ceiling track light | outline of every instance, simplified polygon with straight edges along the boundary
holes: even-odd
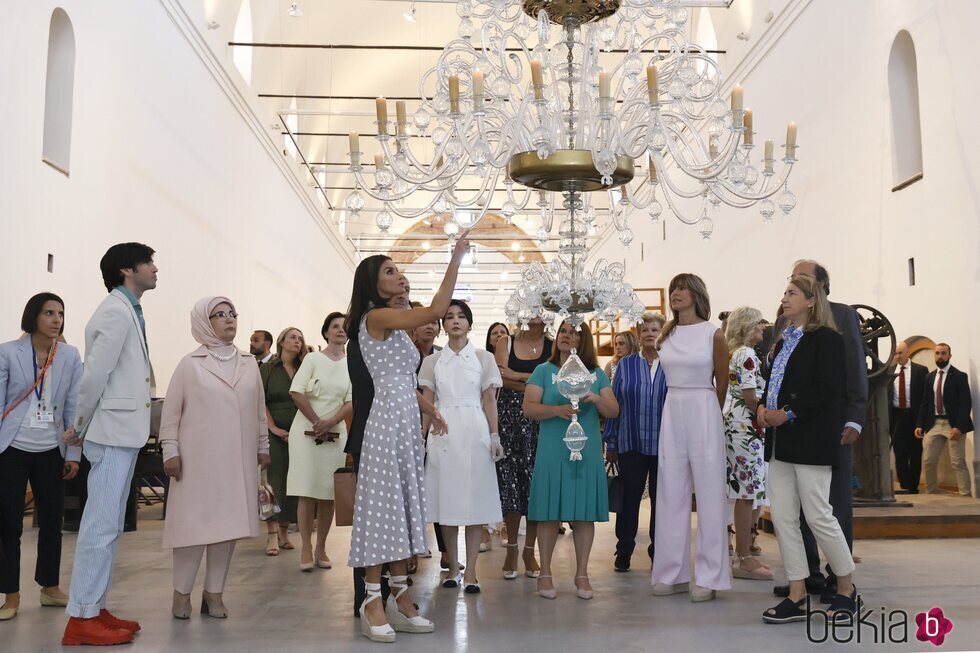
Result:
[[[411,5],[410,11],[403,13],[403,18],[408,22],[413,23],[417,23],[417,16],[416,3],[413,1]]]
[[[303,13],[298,3],[294,2],[291,5],[288,11],[288,15],[295,18],[303,16]]]

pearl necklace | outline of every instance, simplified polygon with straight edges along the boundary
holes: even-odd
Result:
[[[232,360],[236,356],[238,352],[233,352],[227,356],[223,356],[214,351],[215,350],[208,349],[208,354],[217,360],[222,362],[226,362]]]

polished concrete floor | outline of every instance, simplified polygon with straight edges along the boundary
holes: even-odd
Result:
[[[438,559],[422,560],[414,591],[423,613],[437,623],[434,635],[398,635],[399,651],[597,651],[621,653],[632,651],[786,651],[841,648],[841,643],[809,644],[805,624],[764,625],[760,613],[774,603],[769,582],[735,580],[733,589],[710,603],[691,604],[685,594],[662,598],[650,596],[649,563],[636,554],[632,572],[620,575],[611,570],[615,539],[611,523],[598,525],[591,572],[596,597],[591,602],[577,599],[572,582],[574,558],[570,534],[559,538],[556,569],[558,600],[548,601],[535,595],[535,581],[523,577],[505,582],[499,572],[505,550],[498,546],[480,557],[478,568],[484,593],[474,596],[438,587]],[[238,545],[224,598],[231,618],[218,620],[194,614],[190,621],[175,621],[169,614],[172,591],[170,554],[160,548],[162,525],[157,507],[141,510],[140,531],[123,535],[109,607],[122,616],[140,619],[144,628],[127,651],[316,653],[384,649],[362,637],[351,613],[351,573],[345,566],[350,528],[335,528],[326,545],[336,568],[306,573],[298,571],[298,551],[284,551],[277,559],[264,556],[264,537]],[[871,626],[861,627],[861,645],[868,650],[933,651],[933,644],[915,641],[914,614],[939,605],[955,625],[941,650],[980,650],[980,540],[972,539],[859,541],[855,550],[863,559],[854,577],[881,636],[882,608],[909,613],[908,643],[874,645]],[[13,653],[63,650],[59,643],[65,620],[62,610],[38,607],[33,575],[36,530],[25,529],[22,577],[22,606],[18,618],[0,624],[0,651]],[[75,537],[66,533],[62,585],[67,589]],[[764,559],[781,571],[775,539],[763,534]],[[822,620],[814,620],[813,637],[823,638]],[[199,607],[200,579],[193,601]],[[643,551],[647,543],[641,535],[637,549]],[[900,618],[886,617],[886,628]],[[838,631],[839,640],[855,633]]]

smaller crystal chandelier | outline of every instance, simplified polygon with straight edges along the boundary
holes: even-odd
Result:
[[[593,313],[596,319],[611,322],[620,318],[632,325],[639,322],[645,310],[645,306],[636,295],[631,285],[625,282],[625,266],[621,263],[607,263],[605,259],[599,260],[590,271],[584,266],[589,225],[580,217],[583,206],[580,191],[565,191],[564,207],[570,217],[560,225],[558,256],[547,267],[536,261],[524,268],[521,278],[505,307],[509,323],[519,323],[525,331],[530,321],[537,317],[547,321],[566,321],[577,329],[584,321],[583,315]]]

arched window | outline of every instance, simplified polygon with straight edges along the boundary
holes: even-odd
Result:
[[[234,42],[251,43],[253,39],[252,14],[249,0],[243,0],[234,28]],[[248,46],[236,46],[233,51],[233,62],[247,84],[251,85],[252,69],[252,48]]]
[[[42,151],[42,160],[67,175],[69,174],[72,124],[75,51],[75,39],[72,24],[66,12],[59,7],[53,11],[50,22],[46,77],[46,89],[44,111],[44,127]]]
[[[916,56],[914,43],[908,31],[903,30],[898,33],[893,43],[888,64],[888,81],[891,107],[892,135],[893,191],[899,191],[923,177],[922,150]]]

